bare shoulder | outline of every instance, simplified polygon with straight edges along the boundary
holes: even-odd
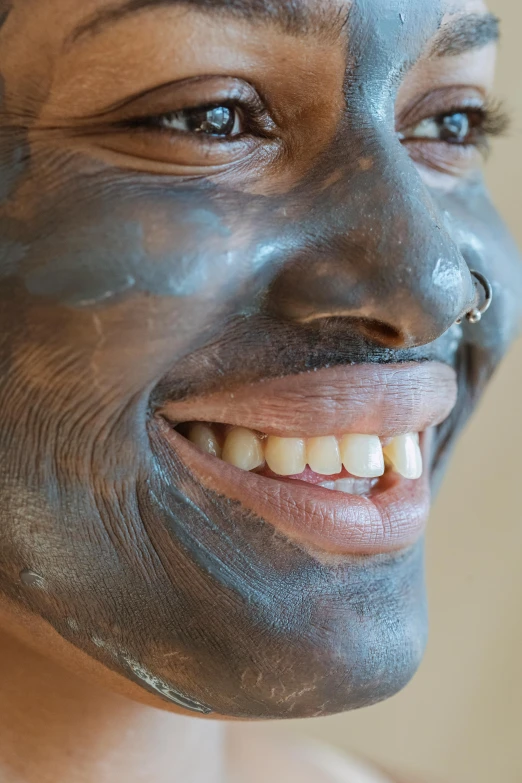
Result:
[[[264,725],[256,724],[228,724],[227,753],[229,773],[227,783],[277,783],[281,781],[288,783],[395,783],[391,779],[364,763],[349,757],[322,743],[305,739],[301,740],[278,734],[274,728],[266,729]]]

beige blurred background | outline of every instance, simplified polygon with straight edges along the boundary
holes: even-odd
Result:
[[[291,730],[328,740],[342,748],[368,756],[423,783],[522,783],[522,512],[519,492],[522,488],[522,414],[520,405],[522,382],[522,345],[519,341],[497,375],[479,411],[460,442],[430,522],[427,563],[431,618],[431,636],[425,660],[414,680],[401,694],[381,705],[338,717],[292,723]],[[489,181],[497,203],[522,248],[522,215],[520,191],[522,184],[522,8],[521,0],[491,0],[490,8],[504,20],[496,93],[505,99],[515,115],[513,127],[507,139],[497,142],[488,166]]]

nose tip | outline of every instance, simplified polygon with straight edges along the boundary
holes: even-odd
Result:
[[[434,263],[421,262],[404,265],[394,259],[392,254],[378,266],[366,263],[360,258],[352,263],[339,256],[316,260],[298,261],[284,268],[272,285],[269,297],[270,309],[277,317],[300,324],[318,325],[328,319],[344,319],[348,329],[377,345],[393,349],[410,348],[426,344],[435,340],[477,304],[477,291],[475,282],[463,257],[456,247],[451,244],[443,257],[439,255]]]
[[[477,302],[477,293],[475,281],[465,260],[457,246],[447,237],[446,242],[446,254],[438,256],[434,264],[427,259],[419,263],[420,271],[405,282],[403,294],[397,292],[395,301],[390,310],[392,323],[401,331],[403,347],[414,347],[427,344],[437,339],[474,307]],[[383,311],[387,308],[383,302]]]

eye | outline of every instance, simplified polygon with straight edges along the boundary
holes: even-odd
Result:
[[[490,138],[504,134],[509,126],[509,119],[501,105],[490,99],[472,104],[465,99],[461,104],[456,102],[444,111],[428,111],[434,103],[441,104],[444,94],[438,95],[427,96],[398,127],[398,137],[407,149],[413,161],[436,171],[461,176],[480,167],[483,158],[486,158],[490,148]]]
[[[124,168],[170,174],[184,178],[221,177],[227,175],[229,166],[239,177],[239,167],[245,165],[240,174],[245,177],[257,167],[266,166],[280,154],[283,142],[283,132],[275,118],[270,101],[260,94],[256,87],[245,80],[224,76],[202,76],[167,82],[145,92],[131,96],[103,112],[101,122],[97,117],[86,124],[81,134],[105,156]]]
[[[483,108],[470,110],[460,110],[425,118],[416,125],[406,129],[399,134],[399,138],[404,141],[421,140],[442,142],[459,145],[477,144],[484,140],[488,132],[487,126],[487,113]]]
[[[470,119],[467,113],[458,112],[452,114],[429,118],[423,120],[416,126],[402,134],[403,138],[422,138],[461,144],[466,142],[469,136],[471,125]]]
[[[178,133],[203,135],[223,139],[239,137],[244,131],[244,124],[242,114],[237,107],[225,105],[210,105],[201,107],[180,110],[150,118],[148,124],[159,129]]]

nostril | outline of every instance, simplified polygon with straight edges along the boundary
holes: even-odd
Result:
[[[360,334],[372,342],[391,348],[398,348],[403,347],[407,342],[406,336],[398,329],[387,323],[374,319],[357,319],[357,323],[356,327]]]

